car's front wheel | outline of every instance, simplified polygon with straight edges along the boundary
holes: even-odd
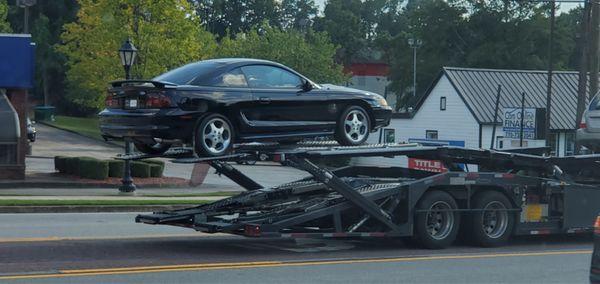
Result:
[[[218,114],[211,114],[204,118],[198,125],[195,132],[194,148],[198,156],[220,156],[224,155],[230,151],[233,145],[234,137],[233,128],[229,120],[225,116]]]
[[[338,119],[335,135],[336,141],[340,144],[346,146],[354,146],[363,144],[368,138],[370,131],[370,120],[366,110],[359,106],[349,106]]]

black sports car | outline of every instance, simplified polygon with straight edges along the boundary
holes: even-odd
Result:
[[[389,124],[392,110],[382,96],[364,91],[331,85],[318,85],[292,69],[274,62],[254,59],[215,59],[192,63],[170,71],[150,80],[133,80],[112,82],[106,101],[106,109],[100,113],[100,128],[105,139],[132,139],[137,149],[144,153],[158,154],[166,151],[175,142],[193,143],[196,153],[201,156],[219,156],[229,151],[235,142],[277,141],[281,143],[292,143],[308,137],[326,136],[333,135],[341,145],[358,145],[365,142],[370,132]]]
[[[594,230],[594,248],[592,258],[590,274],[590,283],[600,283],[600,214],[595,221]]]

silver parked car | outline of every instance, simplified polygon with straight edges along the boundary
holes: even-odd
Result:
[[[583,116],[583,119],[576,134],[576,139],[578,143],[595,152],[600,152],[600,93],[598,93],[592,100],[589,105]]]

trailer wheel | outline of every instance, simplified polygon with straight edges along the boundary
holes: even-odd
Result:
[[[475,245],[486,247],[493,247],[503,245],[509,238],[512,233],[515,222],[514,213],[506,210],[512,208],[511,204],[507,197],[501,193],[496,191],[486,191],[476,195],[473,199],[473,206],[477,209],[483,209],[483,211],[476,211],[470,215],[468,224],[469,228],[468,232],[472,241]]]
[[[460,223],[461,216],[459,212],[450,210],[458,209],[458,206],[454,198],[449,194],[445,192],[436,190],[426,193],[419,202],[416,208],[419,212],[415,212],[415,232],[413,237],[415,242],[426,248],[433,249],[439,249],[447,247],[455,241]]]

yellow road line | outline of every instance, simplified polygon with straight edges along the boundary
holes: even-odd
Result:
[[[138,236],[117,236],[109,237],[111,236],[103,237],[59,237],[55,236],[49,237],[42,237],[20,238],[0,238],[0,243],[32,242],[40,242],[63,241],[69,241],[92,240],[115,240],[142,239],[165,238],[192,237],[204,237],[227,236],[232,236],[225,234],[220,233],[212,234],[198,233],[196,234],[174,234]]]
[[[393,258],[359,259],[332,260],[320,261],[276,261],[254,262],[217,263],[156,266],[148,266],[121,268],[95,269],[69,270],[62,270],[58,273],[50,274],[36,274],[5,276],[0,276],[0,280],[68,277],[129,274],[184,271],[220,270],[225,269],[257,268],[274,267],[301,266],[326,265],[347,264],[373,263],[394,262],[409,262],[418,261],[474,259],[508,257],[523,257],[561,255],[591,254],[592,250],[576,250],[572,251],[558,251],[536,252],[510,253],[488,254],[454,255],[427,256],[419,257]]]

